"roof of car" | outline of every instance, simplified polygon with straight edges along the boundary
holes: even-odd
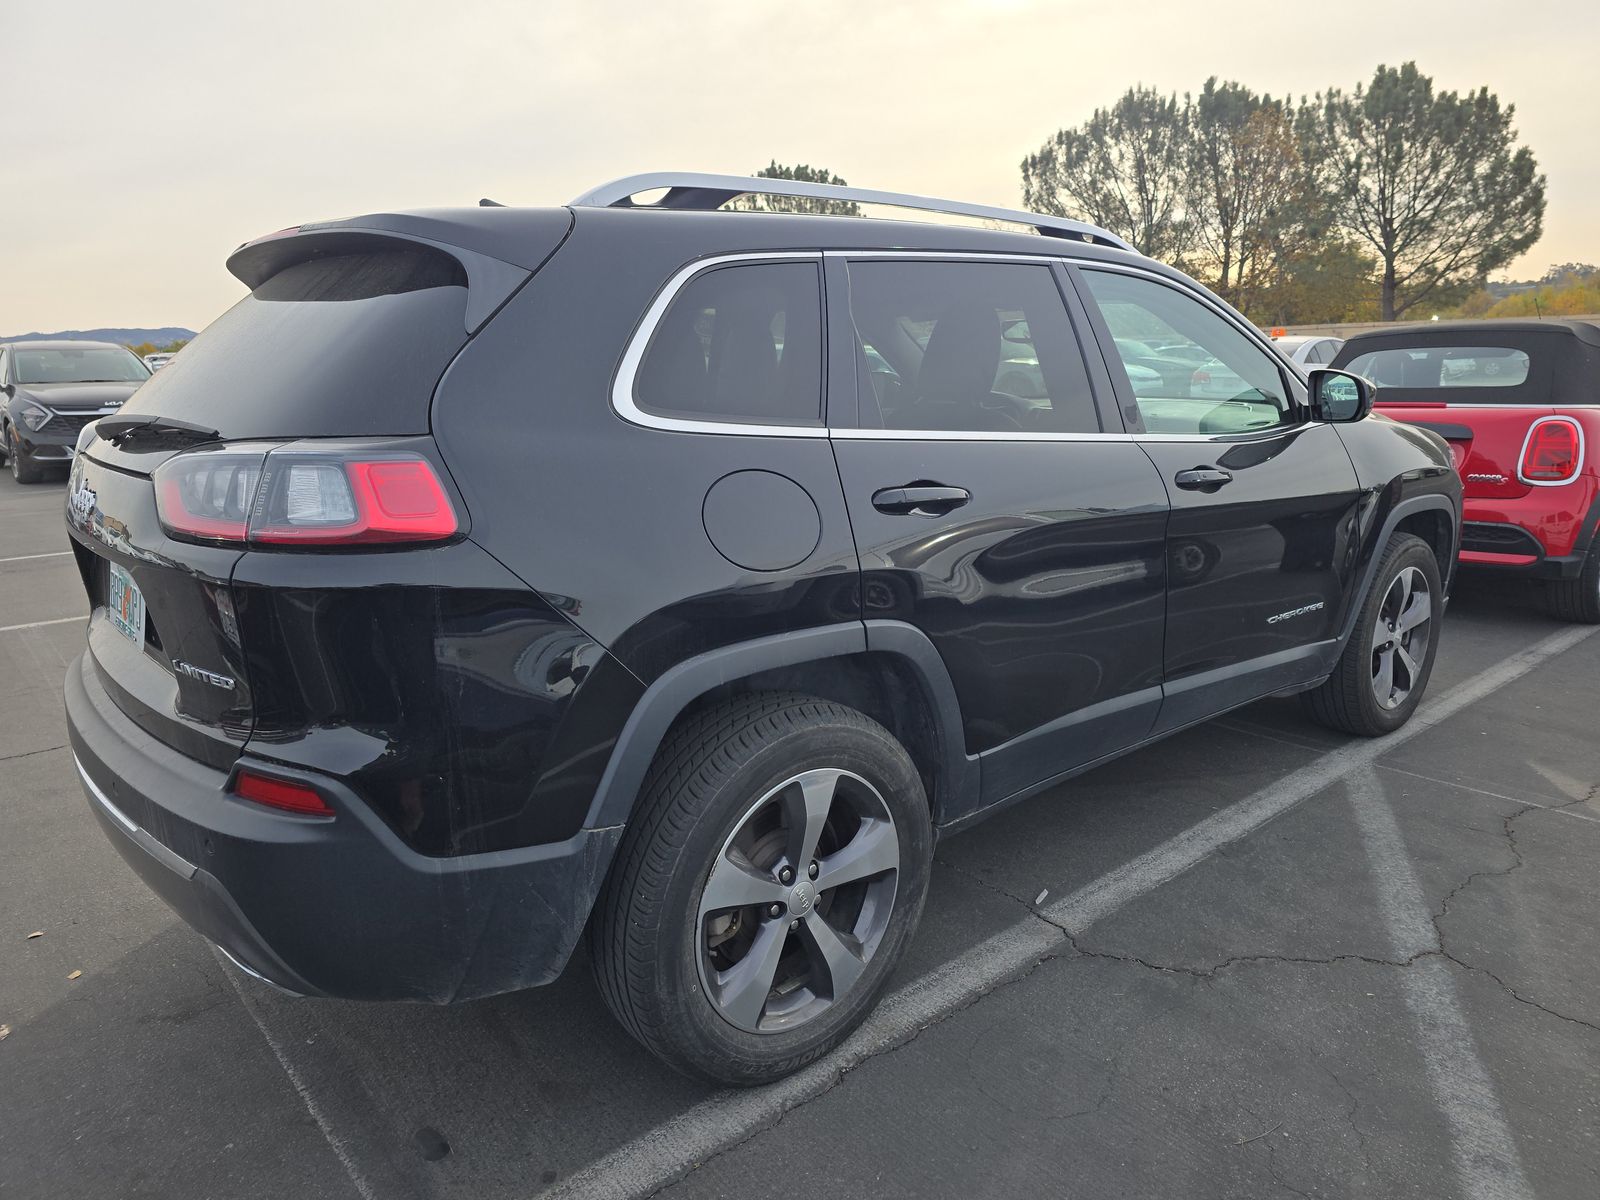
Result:
[[[1349,342],[1383,339],[1404,339],[1421,335],[1472,335],[1516,333],[1559,333],[1571,335],[1590,345],[1600,346],[1600,326],[1590,321],[1567,319],[1501,319],[1417,322],[1353,334]]]
[[[32,349],[82,349],[86,348],[107,349],[115,349],[124,348],[120,344],[100,341],[72,339],[34,339],[8,342],[3,344],[13,348]]]

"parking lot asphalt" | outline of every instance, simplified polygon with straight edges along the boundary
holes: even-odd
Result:
[[[753,1092],[720,1092],[676,1077],[627,1039],[608,1016],[580,960],[550,988],[444,1009],[289,999],[237,974],[129,873],[89,815],[66,747],[59,685],[81,642],[85,600],[60,527],[61,482],[24,488],[0,478],[0,1025],[0,1197],[508,1197],[869,1195],[885,1197],[1593,1197],[1600,1194],[1600,775],[1600,637],[1545,617],[1523,588],[1468,579],[1457,586],[1425,707],[1401,733],[1375,743],[1343,738],[1306,721],[1293,700],[1265,701],[1112,763],[941,844],[922,930],[880,1011],[840,1053],[787,1082]]]

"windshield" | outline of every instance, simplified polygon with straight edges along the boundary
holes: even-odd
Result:
[[[139,382],[149,377],[150,372],[131,351],[118,347],[88,347],[84,348],[16,349],[16,380],[21,384],[79,383],[84,382]]]

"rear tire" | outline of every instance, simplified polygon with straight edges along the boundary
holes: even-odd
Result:
[[[1558,619],[1574,623],[1600,624],[1600,538],[1588,550],[1580,574],[1576,578],[1551,581],[1546,585],[1546,608]]]
[[[45,478],[45,468],[21,447],[15,429],[9,428],[7,440],[7,456],[14,481],[20,484],[32,484],[40,482]]]
[[[1428,543],[1412,534],[1398,534],[1392,539],[1382,559],[1371,590],[1361,608],[1353,632],[1332,674],[1318,688],[1302,694],[1303,707],[1315,721],[1344,732],[1367,737],[1381,736],[1404,725],[1419,704],[1429,678],[1437,649],[1442,587],[1438,563]]]
[[[590,924],[589,939],[596,978],[605,1001],[624,1028],[662,1060],[685,1074],[732,1085],[756,1085],[791,1074],[832,1049],[865,1019],[919,921],[930,872],[933,829],[921,779],[905,750],[887,730],[857,711],[819,698],[787,693],[760,693],[716,701],[680,723],[657,752]]]

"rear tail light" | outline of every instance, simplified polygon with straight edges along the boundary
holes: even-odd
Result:
[[[261,453],[219,451],[173,456],[154,475],[160,519],[169,535],[186,540],[287,545],[360,545],[413,543],[445,540],[460,531],[454,507],[437,473],[426,459],[413,454],[361,455],[277,451]]]
[[[1191,375],[1191,386],[1208,386],[1212,383],[1210,372],[1203,368],[1195,370]]]
[[[1583,452],[1583,432],[1575,421],[1564,417],[1547,417],[1535,422],[1530,428],[1524,443],[1518,470],[1519,477],[1524,483],[1537,484],[1565,483],[1576,477],[1581,468]]]
[[[243,799],[304,816],[333,817],[334,811],[314,788],[306,784],[282,779],[241,768],[235,777],[232,786],[233,794]]]

